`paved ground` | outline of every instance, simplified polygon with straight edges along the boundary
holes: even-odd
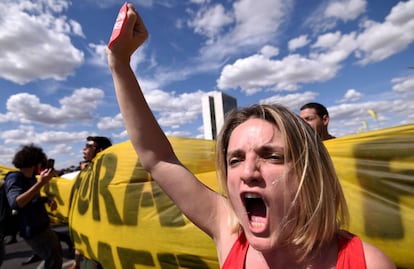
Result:
[[[1,267],[1,269],[19,269],[17,268],[26,269],[39,269],[43,268],[42,263],[44,263],[40,261],[22,266],[22,262],[26,261],[32,254],[31,248],[27,245],[23,239],[18,236],[18,242],[16,243],[5,245],[5,249],[6,253],[5,258]],[[73,261],[73,252],[69,251],[68,245],[62,242],[63,256],[64,259],[62,268],[69,269]],[[6,240],[8,239],[6,236]]]

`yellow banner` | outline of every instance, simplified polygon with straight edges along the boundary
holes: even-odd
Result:
[[[107,149],[95,159],[93,165],[81,173],[77,179],[75,195],[69,217],[70,221],[71,233],[75,241],[76,248],[81,249],[86,256],[99,261],[106,268],[151,268],[219,268],[214,244],[210,238],[186,219],[174,204],[142,168],[130,142],[125,142]],[[202,181],[212,187],[217,185],[214,169],[214,145],[211,141],[171,138],[172,143],[181,159],[187,164],[190,170],[204,174],[210,172],[208,180]]]
[[[65,222],[69,220],[70,230],[76,246],[88,257],[98,261],[107,269],[116,268],[185,268],[219,268],[215,247],[212,240],[186,219],[173,203],[142,168],[131,145],[128,141],[110,147],[95,158],[93,165],[73,178],[55,178],[43,190],[57,199],[59,207],[53,214],[56,221]],[[326,141],[325,143],[331,155],[346,196],[351,215],[350,231],[359,235],[363,240],[371,243],[383,250],[399,267],[414,268],[414,260],[410,257],[414,244],[414,124],[358,134]],[[214,166],[214,141],[180,138],[169,138],[181,161],[204,183],[216,191],[218,186]],[[0,166],[0,177],[11,169]]]
[[[414,248],[414,124],[368,132],[326,141],[325,144],[329,151],[344,190],[350,213],[350,231],[357,234],[365,241],[373,244],[381,249],[401,268],[414,268],[414,260],[411,253]]]

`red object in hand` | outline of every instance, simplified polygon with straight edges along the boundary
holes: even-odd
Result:
[[[125,2],[121,8],[119,12],[113,28],[112,34],[109,42],[108,45],[109,49],[112,45],[114,41],[115,42],[124,28],[126,22],[127,16],[127,12],[128,8],[127,6],[127,2]]]

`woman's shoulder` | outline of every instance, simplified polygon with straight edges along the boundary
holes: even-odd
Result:
[[[340,263],[346,261],[351,264],[365,265],[367,269],[375,268],[376,269],[392,269],[396,268],[394,264],[388,256],[382,251],[380,249],[369,243],[362,241],[358,236],[347,231],[342,230],[338,234],[339,252],[338,259]]]
[[[362,242],[363,246],[367,269],[373,268],[378,269],[395,269],[396,267],[394,263],[391,260],[383,251],[367,242]]]

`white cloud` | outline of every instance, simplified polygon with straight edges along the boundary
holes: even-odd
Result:
[[[1,165],[7,165],[12,166],[11,163],[11,161],[13,158],[16,150],[13,148],[3,146],[1,147],[0,148],[0,155]]]
[[[273,90],[297,90],[300,83],[307,83],[327,80],[333,78],[339,67],[336,63],[329,62],[325,59],[323,54],[319,55],[313,59],[304,57],[297,54],[289,55],[280,60],[272,60],[257,54],[243,59],[239,59],[233,64],[229,64],[224,67],[217,83],[218,89],[234,89],[239,87],[243,92],[249,92],[262,88],[273,88]],[[342,57],[336,57],[336,59],[342,59]]]
[[[396,25],[406,25],[412,23],[413,19],[414,1],[411,0],[403,2],[401,1],[393,7],[389,15],[387,16],[386,21],[387,21]]]
[[[344,96],[340,101],[341,102],[351,102],[359,100],[363,95],[363,94],[354,89],[348,89]]]
[[[414,94],[414,77],[412,74],[411,76],[396,78],[392,80],[392,82],[394,85],[392,88],[393,91],[398,92],[404,93],[405,92],[410,92]]]
[[[254,0],[242,0],[234,3],[232,13],[235,20],[229,31],[219,36],[212,42],[208,42],[205,46],[200,49],[201,62],[210,61],[222,62],[222,60],[239,53],[249,48],[255,49],[259,46],[264,46],[277,35],[279,28],[289,14],[292,8],[292,0],[287,1],[275,0],[261,0],[260,5]]]
[[[3,121],[13,121],[25,123],[35,122],[45,124],[61,124],[70,121],[89,120],[93,118],[93,113],[104,96],[103,90],[92,88],[83,88],[75,90],[71,96],[65,97],[59,101],[61,105],[60,107],[55,107],[49,104],[41,103],[40,99],[35,95],[28,93],[20,93],[10,96],[6,103],[7,113],[2,115],[0,115]]]
[[[369,129],[371,130],[384,128],[383,124],[389,125],[388,120],[392,118],[392,122],[391,126],[396,126],[407,123],[405,120],[399,122],[399,119],[407,119],[407,115],[414,115],[414,102],[407,102],[406,100],[393,97],[387,99],[388,92],[374,94],[377,101],[370,101],[355,103],[346,103],[331,107],[328,108],[331,118],[329,127],[334,135],[340,136],[357,133],[362,121],[366,121],[369,125]],[[378,117],[378,121],[374,121],[368,111],[370,109],[374,109]]]
[[[266,35],[277,30],[283,20],[288,13],[284,13],[289,11],[291,3],[290,1],[270,0],[261,0],[259,5],[256,0],[242,0],[234,3],[234,12],[237,24],[233,36],[239,42],[245,39],[254,37],[255,36]]]
[[[341,38],[342,34],[338,31],[337,31],[333,33],[328,33],[318,36],[317,41],[311,46],[314,48],[318,48],[329,49],[329,48],[334,46],[338,43]]]
[[[346,59],[347,59],[355,49],[357,45],[355,41],[355,33],[351,32],[350,34],[341,35],[336,37],[338,37],[335,44],[331,44],[331,46],[326,47],[325,46],[326,50],[320,50],[323,52],[316,53],[310,56],[313,58],[318,58],[322,62],[326,64],[334,65],[338,65]],[[320,46],[323,43],[319,43]]]
[[[292,110],[299,110],[300,107],[305,104],[309,102],[314,100],[319,94],[315,92],[306,91],[308,92],[283,95],[275,95],[265,99],[260,100],[259,103],[264,104],[280,104],[284,105],[288,107]]]
[[[346,21],[355,19],[366,10],[367,2],[366,0],[339,0],[341,1],[336,1],[332,2],[326,7],[324,15],[327,17],[331,17],[338,18],[344,21]]]
[[[205,2],[210,2],[210,0],[190,0],[191,3],[200,4],[207,3]]]
[[[168,136],[175,137],[188,137],[192,135],[190,132],[181,130],[176,130],[178,131],[167,131],[164,133]]]
[[[289,51],[294,51],[298,49],[299,48],[306,46],[310,41],[307,36],[308,35],[302,35],[289,41],[288,44]]]
[[[48,14],[53,13],[60,13],[68,9],[71,3],[69,1],[65,0],[56,0],[52,1],[44,0],[33,1],[23,0],[17,0],[13,1],[1,1],[6,3],[3,3],[11,6],[9,7],[17,7],[22,10],[35,14],[39,14],[46,13]]]
[[[98,129],[105,130],[116,129],[123,128],[124,126],[123,118],[121,112],[114,117],[104,117],[101,119],[100,120],[97,125]]]
[[[279,49],[275,47],[269,45],[265,45],[260,51],[261,54],[267,58],[271,58],[278,55],[279,53]]]
[[[173,93],[164,92],[160,90],[155,90],[146,93],[146,98],[151,108],[154,112],[158,113],[158,121],[161,126],[167,126],[173,128],[177,128],[181,126],[189,123],[193,121],[201,115],[201,104],[202,96],[206,94],[205,92],[199,91],[177,95]]]
[[[0,135],[0,138],[3,139],[5,144],[11,144],[18,145],[31,143],[38,144],[48,143],[57,144],[64,142],[84,140],[90,133],[86,131],[77,132],[55,131],[41,131],[37,130],[32,126],[25,125],[21,125],[16,129],[3,131]]]
[[[385,59],[390,56],[399,52],[406,48],[414,39],[414,15],[414,0],[398,3],[391,11],[383,23],[379,23],[372,21],[365,22],[364,26],[364,30],[357,38],[358,47],[357,56],[360,58],[359,63],[363,65],[374,62],[378,62]]]
[[[107,62],[107,56],[106,51],[107,45],[105,44],[96,44],[90,43],[89,46],[91,52],[91,56],[92,56],[89,60],[90,63],[94,65],[107,68],[108,67]]]
[[[166,70],[160,68],[155,74],[156,80],[159,85],[163,85],[176,81],[180,81],[190,76],[198,73],[215,72],[223,67],[223,64],[231,59],[235,56],[252,50],[256,51],[262,46],[261,53],[268,57],[279,55],[279,49],[269,45],[278,33],[280,27],[289,15],[293,5],[293,0],[284,1],[278,0],[262,0],[259,5],[254,0],[242,0],[233,4],[231,9],[224,11],[226,15],[231,16],[234,21],[230,24],[225,26],[223,30],[212,39],[207,39],[204,45],[199,50],[199,56],[186,67]],[[193,10],[186,12],[190,14],[199,14]],[[189,25],[194,25],[194,21],[186,23]],[[204,5],[201,10],[208,10]],[[204,14],[202,11],[198,13]]]
[[[219,34],[224,26],[228,25],[234,21],[231,13],[226,12],[224,7],[220,3],[215,5],[207,8],[200,9],[193,20],[189,22],[189,26],[194,28],[194,32],[207,36],[210,40],[210,38],[214,38],[217,34]]]
[[[233,64],[225,65],[217,82],[219,89],[232,89],[239,88],[246,93],[254,93],[266,88],[272,87],[276,90],[296,90],[301,83],[318,82],[325,81],[334,77],[344,61],[353,53],[359,58],[359,64],[365,64],[382,60],[406,48],[414,39],[414,17],[405,16],[406,9],[414,11],[414,0],[404,3],[399,3],[390,13],[385,22],[381,24],[370,21],[365,22],[365,30],[361,33],[353,32],[342,35],[339,31],[332,33],[328,33],[318,37],[316,42],[311,46],[314,50],[307,56],[292,54],[280,60],[271,60],[258,54],[236,60]],[[398,12],[403,12],[402,19],[398,19]],[[390,22],[399,22],[398,27]]]
[[[58,144],[53,147],[53,149],[48,151],[48,157],[51,158],[55,156],[55,155],[62,154],[70,154],[72,152],[73,148],[64,143],[60,144]],[[65,135],[67,135],[66,133]]]
[[[70,39],[69,34],[79,34],[81,31],[74,21],[68,22],[65,17],[60,17],[52,12],[60,12],[67,8],[67,2],[63,1],[44,1],[36,4],[26,1],[21,1],[21,3],[8,1],[0,3],[0,27],[2,30],[0,33],[0,49],[2,52],[0,55],[0,77],[18,84],[24,84],[37,79],[50,79],[63,80],[73,73],[76,68],[82,64],[84,60],[84,56],[83,52],[74,47]],[[76,32],[72,32],[72,26],[76,26]],[[25,7],[24,11],[19,5],[19,4]]]
[[[72,29],[72,31],[71,32],[78,36],[86,38],[85,37],[85,36],[83,32],[82,27],[78,22],[73,20],[69,20],[69,23]]]

